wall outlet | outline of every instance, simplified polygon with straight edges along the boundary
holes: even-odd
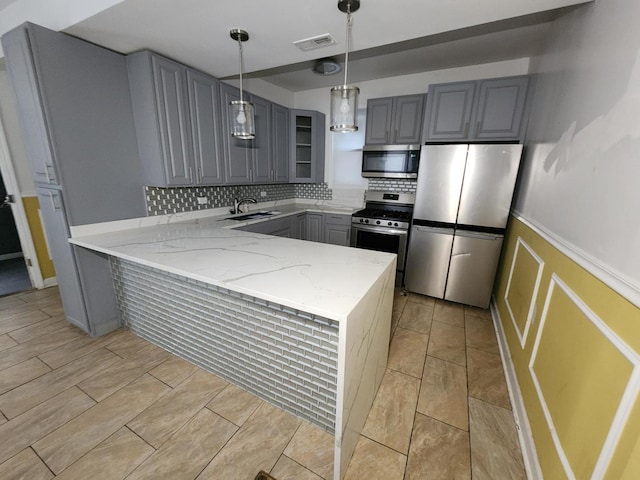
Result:
[[[197,197],[197,204],[200,205],[205,205],[209,203],[209,201],[207,197]]]
[[[265,191],[261,191],[260,193],[260,197],[264,198],[265,197],[267,196],[267,192]]]

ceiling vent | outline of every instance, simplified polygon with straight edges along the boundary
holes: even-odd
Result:
[[[316,36],[305,39],[294,41],[293,44],[303,51],[308,51],[326,47],[337,44],[336,40],[332,36],[331,34],[328,33]]]

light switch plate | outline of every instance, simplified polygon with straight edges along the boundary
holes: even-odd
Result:
[[[197,204],[200,205],[205,205],[209,203],[208,198],[206,197],[197,197]]]

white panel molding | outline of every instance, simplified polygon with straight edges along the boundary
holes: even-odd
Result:
[[[588,253],[559,236],[517,210],[513,210],[512,215],[534,231],[562,253],[575,262],[604,283],[636,306],[640,308],[640,283],[636,280],[629,278],[606,265]]]
[[[44,283],[43,288],[46,288],[59,285],[58,284],[56,275],[53,277],[52,277],[44,279]]]
[[[504,298],[507,309],[515,330],[520,342],[521,347],[524,348],[531,324],[535,315],[536,305],[536,300],[538,293],[544,267],[544,262],[528,244],[520,237],[518,237],[511,264],[509,276]],[[522,333],[518,326],[508,298],[518,253],[520,252],[520,246],[526,249],[538,264],[538,269],[535,283],[529,305],[524,331]]]
[[[572,480],[576,478],[557,433],[541,387],[534,369],[534,365],[549,309],[553,292],[557,285],[569,298],[585,315],[589,320],[629,362],[633,368],[624,392],[591,476],[591,480],[599,480],[603,478],[631,411],[640,390],[640,356],[616,335],[554,272],[552,276],[546,298],[529,365],[529,370],[546,420],[556,449],[568,478]]]
[[[502,325],[502,322],[497,307],[495,297],[493,297],[490,306],[491,313],[497,337],[508,390],[521,447],[525,469],[529,480],[542,480],[543,477],[524,402],[520,389],[514,365],[511,359],[510,351]]]

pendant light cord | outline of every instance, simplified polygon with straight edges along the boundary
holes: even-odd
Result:
[[[243,56],[242,41],[239,37],[238,39],[239,49],[239,57],[240,77],[239,75],[240,83],[240,100],[242,103],[243,99]]]
[[[348,62],[350,46],[350,35],[352,23],[351,10],[351,5],[347,3],[347,18],[346,39],[346,43],[345,64],[345,68],[344,85],[347,86]]]

